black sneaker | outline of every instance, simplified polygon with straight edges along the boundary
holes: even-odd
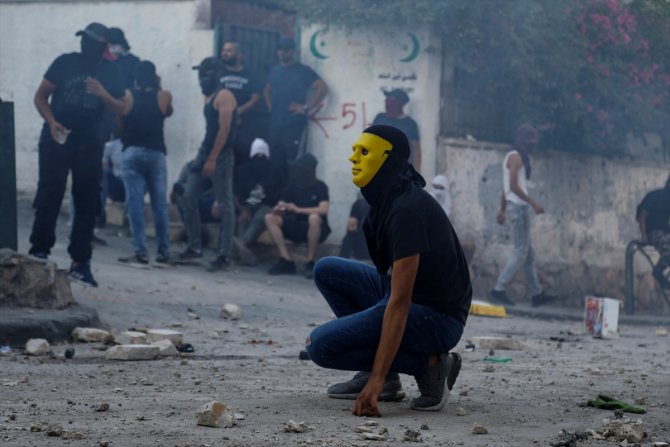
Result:
[[[313,261],[309,261],[304,265],[304,269],[305,271],[304,276],[308,279],[313,279],[314,277],[314,270],[315,262]]]
[[[45,252],[33,252],[28,254],[43,261],[47,261],[49,255]]]
[[[358,372],[351,380],[335,384],[328,388],[327,393],[328,397],[338,399],[348,399],[355,400],[367,383],[370,375],[370,372]],[[392,372],[387,375],[384,387],[378,399],[380,401],[401,401],[406,395],[402,389],[402,385],[398,374]]]
[[[98,284],[95,280],[92,274],[89,261],[84,263],[81,263],[76,266],[72,264],[69,271],[69,277],[74,280],[83,284],[94,287],[98,287]]]
[[[281,257],[277,263],[274,266],[268,270],[268,274],[273,275],[290,274],[294,274],[296,271],[296,267],[295,262],[282,258]]]
[[[139,253],[134,255],[126,257],[122,257],[118,258],[118,262],[130,265],[141,267],[148,267],[149,261],[147,254]]]
[[[154,264],[160,267],[170,267],[174,266],[174,263],[169,256],[170,255],[164,254],[158,254],[154,260]]]
[[[415,410],[422,411],[438,411],[442,409],[447,402],[452,388],[460,371],[462,361],[460,355],[456,353],[451,353],[447,354],[440,354],[438,363],[420,376],[415,377],[421,395],[410,402],[410,407]]]
[[[533,307],[536,307],[544,305],[548,303],[557,299],[557,296],[545,294],[544,292],[540,293],[541,294],[536,295],[531,298],[531,303]]]
[[[189,261],[202,259],[203,255],[202,251],[196,251],[189,247],[183,252],[178,255],[178,259],[181,261]]]
[[[219,256],[213,261],[212,261],[207,269],[210,272],[214,272],[218,271],[225,270],[230,266],[230,261],[227,257],[223,256]]]
[[[510,300],[505,291],[498,291],[493,289],[489,293],[489,299],[495,304],[506,306],[515,306],[514,302]]]

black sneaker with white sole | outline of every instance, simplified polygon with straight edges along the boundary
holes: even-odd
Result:
[[[410,407],[415,410],[422,411],[439,411],[444,407],[448,400],[452,388],[460,371],[462,361],[460,355],[456,353],[440,354],[438,362],[435,366],[429,368],[421,375],[415,377],[420,392],[420,396],[411,400]]]
[[[143,268],[149,268],[149,259],[146,253],[138,253],[130,256],[118,258],[118,262],[132,266]]]
[[[69,273],[69,278],[85,285],[93,287],[98,287],[98,283],[94,278],[92,274],[89,262],[84,262],[76,265],[73,263],[70,268]]]
[[[362,371],[357,373],[351,380],[333,385],[327,389],[327,393],[328,397],[338,399],[346,399],[355,400],[367,383],[371,373]],[[398,374],[392,372],[387,375],[384,387],[378,399],[380,401],[398,401],[403,399],[406,394],[402,389],[402,385]]]

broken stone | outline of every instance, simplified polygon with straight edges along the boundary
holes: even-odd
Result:
[[[483,371],[487,373],[491,373],[495,371],[495,367],[492,365],[487,365],[484,369]]]
[[[63,430],[61,426],[57,424],[49,424],[46,429],[46,434],[51,437],[61,437],[63,434]]]
[[[388,435],[386,434],[365,433],[364,435],[363,433],[362,439],[372,441],[384,441],[388,440]]]
[[[183,333],[176,331],[168,329],[151,329],[147,331],[147,340],[150,342],[154,342],[162,340],[170,340],[173,345],[177,346],[182,344],[183,340]]]
[[[95,411],[98,412],[104,412],[108,411],[110,407],[108,403],[102,403],[97,406]]]
[[[64,439],[77,440],[81,440],[85,438],[84,434],[80,432],[65,432],[63,433],[63,437]]]
[[[43,430],[43,426],[44,424],[40,422],[33,422],[30,427],[30,431],[33,432],[40,432]]]
[[[469,415],[469,412],[462,407],[458,407],[456,411],[457,416],[465,416]]]
[[[486,427],[478,423],[474,423],[472,430],[472,434],[488,434],[488,431]]]
[[[241,310],[239,306],[231,303],[226,303],[223,307],[220,312],[220,317],[225,319],[236,320],[240,318],[241,314]]]
[[[100,342],[105,343],[110,342],[115,340],[112,334],[107,331],[95,328],[87,328],[77,327],[72,331],[71,336],[75,341],[84,342]]]
[[[160,355],[160,349],[158,346],[146,345],[141,345],[118,345],[111,348],[106,351],[106,358],[110,360],[152,360]]]
[[[668,330],[665,328],[660,328],[656,330],[655,333],[658,336],[667,336],[668,334]]]
[[[125,331],[120,333],[114,337],[116,343],[124,345],[129,344],[146,344],[147,337],[145,333],[136,331]]]
[[[289,433],[302,433],[307,432],[310,428],[304,421],[300,422],[292,421],[294,420],[289,420],[283,429],[284,432]]]
[[[612,419],[605,419],[602,426],[601,434],[606,438],[611,441],[621,442],[626,441],[632,443],[638,443],[642,441],[646,435],[642,421],[638,419],[634,420],[627,417]]]
[[[407,429],[404,434],[403,437],[403,441],[410,442],[421,442],[423,441],[422,436],[420,432],[409,429]]]
[[[196,417],[197,425],[219,428],[220,427],[224,427],[228,428],[234,426],[236,423],[234,412],[224,404],[218,401],[213,401],[196,411]]]
[[[47,340],[40,338],[33,339],[29,339],[26,343],[25,348],[26,354],[35,356],[42,355],[46,353],[50,350],[50,346]]]
[[[10,249],[2,248],[0,252],[0,307],[24,307],[46,309],[62,309],[71,305],[76,305],[71,289],[66,270],[57,269],[56,264],[38,259],[32,256],[20,254]]]
[[[516,350],[522,350],[522,344],[518,340],[510,338],[500,337],[473,337],[471,341],[476,347],[478,349],[485,349]]]
[[[170,340],[164,339],[166,340],[161,340],[151,343],[151,346],[158,346],[159,350],[161,356],[175,356],[179,354],[177,349]]]

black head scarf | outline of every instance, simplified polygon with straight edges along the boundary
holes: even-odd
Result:
[[[361,193],[370,205],[370,209],[364,225],[375,234],[377,246],[381,247],[384,243],[384,227],[389,216],[392,205],[396,197],[415,185],[422,188],[427,184],[423,178],[408,161],[410,154],[409,142],[405,134],[395,127],[384,125],[372,125],[363,132],[375,135],[387,141],[392,145],[392,149],[388,151],[388,156],[375,175],[365,187],[361,188]],[[390,266],[376,265],[380,274],[384,275]]]
[[[530,180],[531,174],[531,164],[529,155],[535,147],[535,142],[537,138],[538,134],[536,130],[532,125],[526,123],[519,126],[516,131],[515,138],[514,147],[519,153],[522,159],[526,172],[526,178]]]

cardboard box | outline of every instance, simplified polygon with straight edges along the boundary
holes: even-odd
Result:
[[[587,296],[585,306],[585,324],[586,332],[592,334],[597,338],[618,338],[618,321],[620,301],[613,299]]]

